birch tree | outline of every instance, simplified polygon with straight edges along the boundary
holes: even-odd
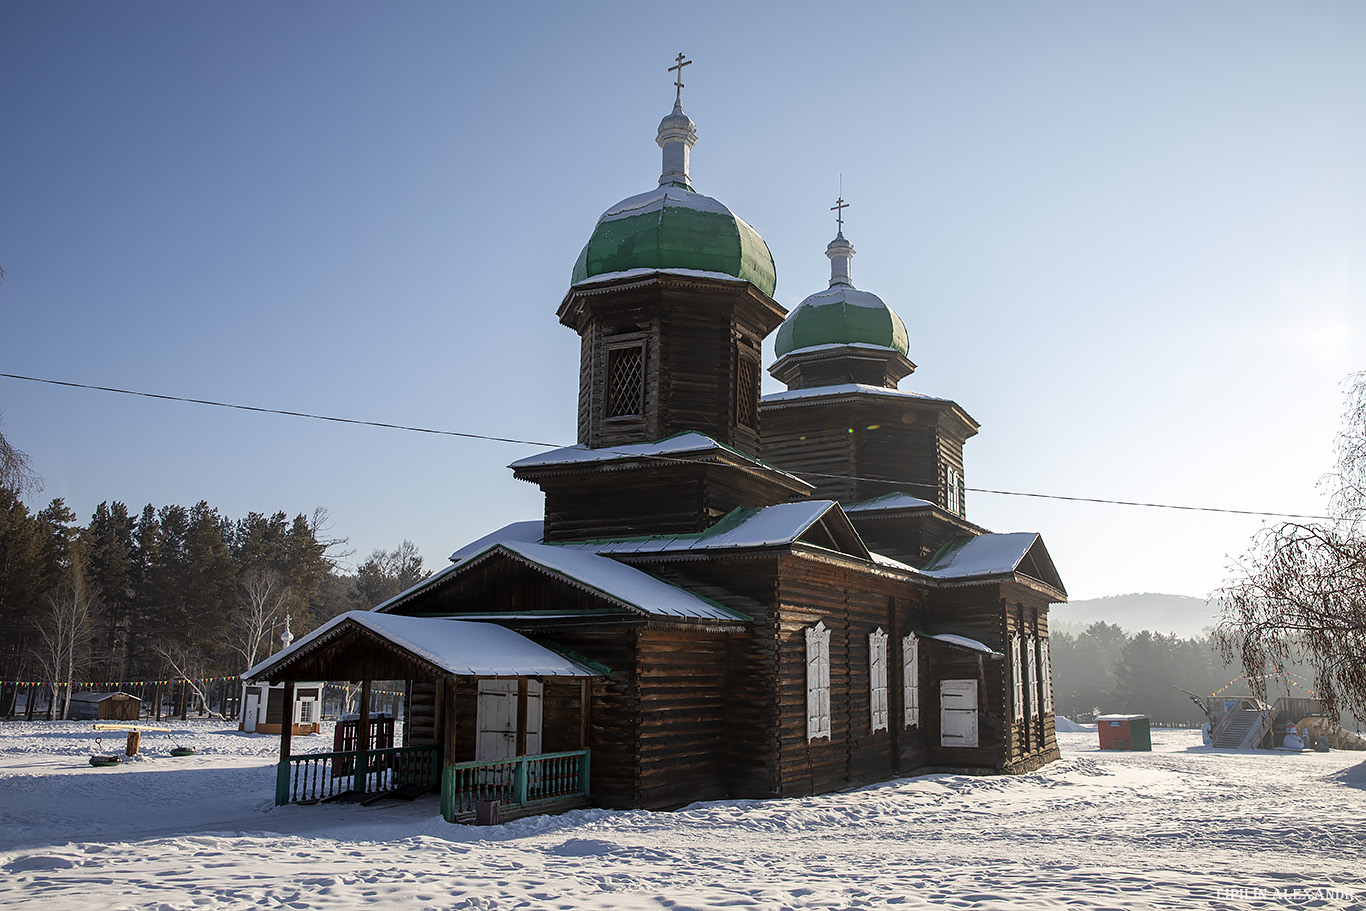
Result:
[[[35,623],[38,635],[34,656],[52,692],[54,707],[60,702],[59,719],[67,717],[73,686],[89,664],[90,616],[97,597],[86,584],[81,567],[77,563],[56,587],[42,597],[43,610]]]
[[[1255,538],[1248,552],[1234,564],[1229,580],[1212,596],[1224,606],[1215,636],[1224,657],[1239,661],[1258,695],[1265,695],[1265,674],[1301,660],[1314,669],[1316,688],[1329,714],[1343,710],[1366,717],[1366,372],[1351,377],[1343,426],[1338,438],[1337,470],[1322,480],[1329,497],[1329,519],[1312,522],[1287,522],[1263,531]]]
[[[292,597],[291,587],[286,585],[280,572],[269,569],[251,568],[240,574],[238,581],[241,598],[240,606],[232,615],[227,644],[234,654],[241,655],[245,662],[242,670],[252,667],[269,654],[270,647],[267,641],[272,630],[283,618]]]

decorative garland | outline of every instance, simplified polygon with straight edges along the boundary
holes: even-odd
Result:
[[[1319,694],[1311,685],[1305,684],[1296,679],[1296,676],[1287,670],[1277,668],[1273,674],[1261,675],[1260,679],[1276,678],[1285,680],[1292,686],[1304,691],[1311,698],[1318,698]],[[1212,694],[1211,698],[1217,697],[1240,681],[1245,681],[1250,679],[1240,672],[1235,678]]]

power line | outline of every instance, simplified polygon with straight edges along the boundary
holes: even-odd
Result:
[[[265,414],[271,414],[354,425],[548,448],[565,448],[564,444],[356,419],[179,396],[5,373],[0,373],[0,377],[24,381],[162,400],[204,405]],[[1332,521],[1330,516],[1148,502],[966,487],[966,491],[994,495],[1035,498],[1072,502],[1289,519]],[[933,489],[934,485],[816,472],[804,472],[800,478],[824,478],[882,483],[899,488],[911,487]],[[630,453],[622,450],[605,449],[598,451],[672,462],[685,462],[689,460],[657,454]]]

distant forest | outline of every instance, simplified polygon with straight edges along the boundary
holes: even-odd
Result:
[[[278,650],[287,615],[295,638],[346,610],[370,608],[427,577],[422,558],[408,540],[391,551],[375,550],[351,574],[342,570],[345,541],[328,536],[326,511],[291,517],[281,512],[230,519],[203,500],[190,507],[147,505],[135,516],[121,502],[101,503],[84,526],[60,498],[33,514],[12,490],[0,487],[0,718],[13,714],[20,683],[41,682],[60,712],[77,683],[213,678],[238,674]],[[1085,720],[1097,711],[1148,714],[1157,724],[1200,724],[1202,712],[1174,686],[1209,696],[1239,674],[1219,659],[1208,636],[1186,638],[1149,632],[1129,633],[1116,624],[1097,622],[1083,628],[1055,630],[1050,637],[1056,712]]]
[[[1228,686],[1228,695],[1247,695],[1252,689],[1240,675],[1241,667],[1227,665],[1220,659],[1209,635],[1186,638],[1146,631],[1131,634],[1115,624],[1095,622],[1078,633],[1053,630],[1050,634],[1055,713],[1077,720],[1090,720],[1095,713],[1146,714],[1159,725],[1200,725],[1207,719],[1200,708],[1177,687],[1205,697]],[[1308,690],[1276,682],[1268,687],[1270,700],[1280,695],[1309,696]],[[1302,687],[1310,686],[1314,672],[1307,667],[1287,668]]]
[[[148,505],[133,516],[122,502],[101,503],[84,526],[60,498],[34,515],[13,491],[0,486],[0,718],[13,714],[19,682],[46,683],[59,709],[64,709],[75,683],[207,678],[238,674],[278,649],[287,615],[296,638],[343,611],[372,607],[424,578],[423,559],[407,540],[392,551],[375,550],[351,574],[340,569],[345,541],[327,536],[325,509],[310,516],[254,513],[232,520],[204,501],[189,507]]]

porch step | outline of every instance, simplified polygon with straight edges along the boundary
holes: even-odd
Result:
[[[505,804],[500,807],[499,819],[501,824],[517,819],[540,815],[557,815],[571,810],[590,808],[592,804],[588,797],[578,796],[548,801],[524,806]],[[459,824],[474,825],[476,821],[475,812],[458,814],[454,821]]]

